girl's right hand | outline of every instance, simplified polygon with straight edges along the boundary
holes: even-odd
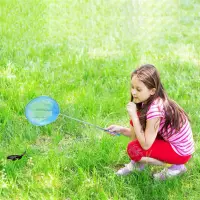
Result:
[[[117,125],[112,125],[106,128],[106,130],[107,130],[114,133],[121,133],[124,131],[121,131],[125,128],[124,127]],[[107,132],[112,135],[114,134]]]

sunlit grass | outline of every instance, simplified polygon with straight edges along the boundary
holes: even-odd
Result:
[[[125,200],[130,199],[169,200],[186,199],[199,200],[199,194],[199,139],[200,127],[199,123],[200,59],[199,31],[200,23],[199,13],[200,5],[197,0],[146,1],[142,0],[79,1],[43,0],[29,1],[2,0],[0,4],[0,98],[0,199],[84,199],[113,199]],[[123,137],[112,137],[103,132],[60,116],[56,122],[45,127],[35,127],[28,123],[24,115],[24,109],[27,103],[36,96],[47,95],[57,100],[60,106],[61,113],[75,117],[103,127],[113,124],[129,125],[129,120],[125,107],[129,100],[129,85],[131,71],[139,65],[145,63],[152,63],[158,68],[164,86],[170,97],[176,100],[189,114],[196,143],[196,153],[192,159],[187,165],[189,171],[184,176],[164,182],[154,182],[151,177],[151,173],[161,169],[154,167],[147,167],[144,173],[136,173],[129,176],[120,178],[115,176],[114,172],[123,164],[129,161],[126,151],[126,146],[129,140]],[[13,162],[6,159],[7,155],[23,153],[26,149],[26,154],[21,160]]]

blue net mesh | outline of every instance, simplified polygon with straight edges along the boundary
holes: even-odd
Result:
[[[25,114],[28,120],[33,124],[37,126],[43,126],[51,123],[56,120],[60,112],[58,103],[53,99],[49,97],[45,96],[42,96],[38,97],[29,102],[25,110]]]

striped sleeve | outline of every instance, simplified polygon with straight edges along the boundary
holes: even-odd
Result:
[[[162,118],[164,117],[164,113],[162,100],[157,100],[153,102],[150,107],[147,113],[146,118],[147,120],[150,119],[161,117]]]

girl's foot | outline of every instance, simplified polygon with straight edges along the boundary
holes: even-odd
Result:
[[[125,164],[125,167],[120,169],[116,172],[116,175],[121,176],[130,174],[131,172],[136,170],[137,171],[142,171],[144,168],[144,164],[138,163],[134,163],[136,162],[132,161],[128,164]]]
[[[157,180],[164,180],[168,178],[180,175],[186,172],[187,170],[184,164],[180,164],[182,165],[172,165],[171,167],[163,169],[161,172],[154,174],[153,175],[154,179]]]

